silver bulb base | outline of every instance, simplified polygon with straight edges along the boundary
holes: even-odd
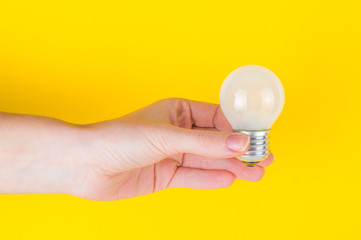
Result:
[[[243,162],[249,167],[253,167],[260,162],[266,159],[270,153],[269,148],[269,139],[270,139],[269,135],[270,129],[265,129],[267,130],[235,130],[233,131],[238,132],[250,136],[250,145],[248,151],[243,155],[236,157],[239,159]]]

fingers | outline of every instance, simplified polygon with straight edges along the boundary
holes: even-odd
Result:
[[[271,152],[268,157],[264,160],[257,164],[257,166],[265,167],[269,166],[273,162],[275,158],[273,154]]]
[[[211,128],[215,128],[222,131],[232,132],[232,128],[222,112],[219,106],[220,105],[177,98],[170,98],[161,100],[146,107],[122,117],[124,120],[125,118],[132,119],[145,119],[153,121],[172,123],[174,125],[189,128],[193,125],[198,127]]]
[[[223,131],[232,131],[232,127],[231,126],[225,117],[220,108],[219,105],[215,104],[208,103],[188,100],[186,100],[190,102],[189,103],[191,114],[191,116],[195,126],[200,127],[216,128],[217,129]]]
[[[215,131],[220,131],[218,129],[214,128],[205,128],[193,126],[192,129],[199,130]]]
[[[167,144],[166,149],[168,154],[185,153],[191,153],[203,156],[218,158],[228,158],[237,156],[243,154],[248,148],[250,139],[247,135],[236,133],[222,132],[186,129],[170,126],[166,130],[158,136],[161,140]]]
[[[230,186],[235,181],[235,176],[231,173],[227,171],[219,170],[206,170],[189,168],[183,167],[179,167],[175,173],[168,187],[171,188],[182,187],[200,189],[209,189],[222,188]]]
[[[183,187],[201,189],[210,189],[228,187],[234,182],[235,178],[254,182],[259,181],[264,175],[264,167],[270,165],[274,159],[274,155],[271,153],[267,159],[252,168],[248,167],[239,160],[234,158],[226,159],[217,159],[204,157],[191,154],[185,155],[182,166],[178,168],[168,187],[170,188],[179,187]]]
[[[202,169],[207,170],[225,170],[230,172],[238,179],[253,182],[259,181],[264,175],[264,171],[263,167],[259,166],[258,165],[252,168],[248,167],[241,161],[235,158],[223,159],[219,159],[203,157],[191,154],[186,154],[183,159],[182,167]]]

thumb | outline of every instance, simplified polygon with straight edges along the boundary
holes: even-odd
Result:
[[[248,149],[250,141],[249,136],[244,134],[229,132],[212,131],[200,130],[186,129],[172,126],[168,129],[166,134],[162,134],[165,139],[163,139],[168,149],[165,149],[168,154],[185,153],[191,153],[207,157],[220,158],[230,158],[244,154]]]

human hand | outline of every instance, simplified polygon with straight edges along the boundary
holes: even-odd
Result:
[[[83,126],[84,131],[90,141],[84,150],[88,153],[83,161],[83,176],[79,188],[72,193],[83,198],[95,200],[114,200],[133,197],[159,191],[166,188],[183,187],[204,189],[219,188],[230,186],[236,178],[253,182],[261,179],[264,174],[264,168],[270,164],[274,158],[272,154],[265,160],[251,169],[235,157],[246,152],[249,144],[249,136],[232,132],[232,129],[218,105],[179,99],[164,99],[118,119]]]
[[[235,178],[250,181],[259,181],[264,173],[264,167],[270,164],[274,158],[272,154],[265,160],[251,169],[235,157],[245,153],[249,144],[248,136],[233,132],[218,105],[179,99],[166,99],[114,120],[85,125],[75,125],[51,118],[27,115],[0,113],[0,194],[46,193],[69,194],[92,200],[114,200],[133,197],[175,187],[184,187],[205,189],[226,187],[231,185]]]

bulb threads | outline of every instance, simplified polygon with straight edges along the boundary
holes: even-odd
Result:
[[[263,160],[265,160],[268,156],[270,152],[269,149],[270,138],[269,134],[270,130],[269,129],[263,130],[244,130],[238,129],[240,130],[234,130],[234,131],[245,134],[249,136],[250,136],[250,145],[248,151],[243,155],[236,157],[239,159],[243,162],[249,167],[253,167],[257,164]]]

